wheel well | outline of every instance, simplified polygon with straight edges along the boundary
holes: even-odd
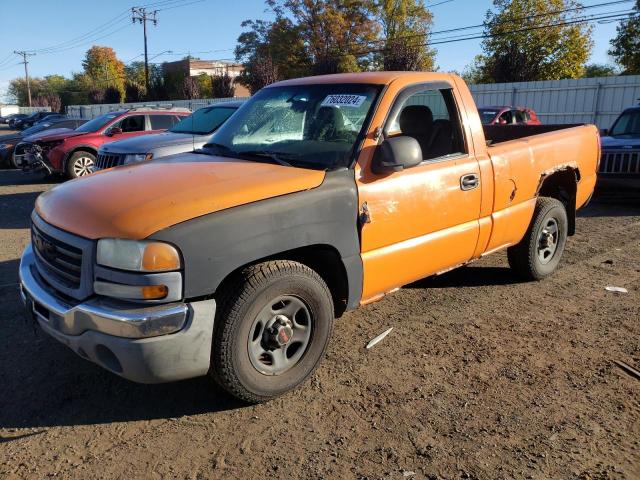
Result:
[[[567,168],[556,171],[548,175],[543,176],[538,191],[538,196],[549,197],[554,198],[560,201],[565,205],[568,221],[568,235],[573,235],[575,232],[576,202],[577,182],[581,176],[578,170],[568,167]]]
[[[72,156],[76,153],[80,151],[84,151],[90,153],[95,156],[97,157],[97,150],[91,147],[87,146],[80,146],[75,148],[69,152],[67,154],[64,161],[64,168],[62,169],[66,170],[68,163],[68,162]]]
[[[320,275],[327,285],[332,295],[336,319],[346,311],[348,295],[348,283],[346,270],[339,253],[334,247],[327,245],[311,245],[279,253],[275,255],[259,259],[238,268],[229,274],[220,284],[217,290],[220,291],[227,283],[231,279],[239,272],[248,266],[272,260],[289,260],[298,262],[310,268]]]

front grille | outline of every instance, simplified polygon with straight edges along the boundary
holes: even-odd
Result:
[[[616,174],[640,174],[640,151],[615,151],[604,151],[600,162],[599,173]]]
[[[36,266],[40,274],[51,286],[62,294],[80,300],[85,298],[92,293],[92,263],[94,242],[57,229],[42,220],[35,212],[32,218],[31,238],[33,250],[35,254]]]
[[[124,155],[118,154],[99,154],[96,162],[94,166],[94,171],[110,168],[124,164]]]
[[[34,250],[39,260],[48,271],[60,281],[75,289],[79,288],[81,281],[82,255],[82,250],[66,244],[40,231],[37,227],[33,226],[32,231],[32,242]]]

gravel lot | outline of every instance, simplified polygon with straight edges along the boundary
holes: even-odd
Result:
[[[640,479],[640,382],[613,364],[618,359],[640,368],[640,203],[595,202],[582,212],[558,273],[541,283],[518,283],[508,270],[505,254],[494,255],[457,271],[410,285],[381,301],[344,316],[337,323],[327,357],[311,381],[293,393],[263,406],[241,406],[202,379],[155,386],[137,385],[121,379],[81,359],[65,347],[23,323],[16,285],[19,256],[27,242],[29,217],[36,195],[52,186],[49,181],[13,171],[0,172],[0,478],[116,478],[243,479],[256,478],[601,479]],[[392,333],[370,351],[363,348],[369,339],[393,325]],[[605,285],[625,286],[627,294],[605,292]]]

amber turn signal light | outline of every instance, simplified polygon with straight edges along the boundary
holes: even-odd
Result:
[[[142,294],[143,298],[147,300],[160,299],[165,298],[168,294],[168,287],[164,285],[151,285],[142,287]]]

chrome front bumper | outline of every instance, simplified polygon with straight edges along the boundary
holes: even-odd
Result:
[[[147,307],[136,307],[126,303],[106,299],[94,298],[74,306],[61,298],[42,279],[37,272],[33,250],[30,244],[23,254],[19,268],[20,282],[20,292],[28,316],[39,324],[43,330],[75,351],[78,355],[128,379],[143,383],[159,383],[204,375],[209,371],[215,306],[215,300],[209,300],[187,303],[176,303]]]

